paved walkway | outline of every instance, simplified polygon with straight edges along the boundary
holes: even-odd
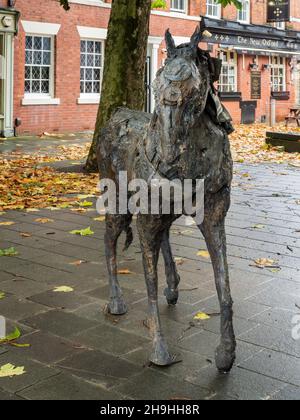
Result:
[[[212,316],[210,320],[196,323],[192,315],[199,311],[214,314],[219,312],[210,260],[197,256],[197,251],[205,249],[205,244],[194,226],[175,226],[172,235],[173,252],[179,259],[179,270],[182,278],[180,299],[177,308],[169,308],[163,298],[164,278],[163,266],[160,264],[160,305],[165,332],[172,349],[182,355],[183,362],[166,369],[148,367],[145,363],[150,346],[148,332],[143,323],[146,311],[146,296],[139,248],[137,240],[125,255],[120,250],[120,268],[129,270],[130,274],[121,276],[121,281],[130,309],[127,315],[120,318],[104,315],[101,310],[106,302],[108,292],[103,243],[104,224],[93,220],[96,215],[94,211],[81,215],[65,210],[53,212],[46,210],[34,213],[12,211],[0,216],[0,221],[15,221],[14,225],[0,227],[0,248],[15,247],[20,255],[13,257],[0,257],[0,290],[6,294],[0,301],[0,313],[8,319],[8,333],[17,325],[22,331],[22,338],[17,342],[31,344],[29,348],[0,346],[0,366],[10,363],[25,367],[26,374],[10,378],[0,378],[0,399],[238,399],[300,399],[300,340],[296,341],[292,338],[292,319],[300,310],[300,205],[296,203],[300,198],[300,176],[299,169],[282,165],[248,166],[242,164],[236,166],[232,207],[227,220],[228,248],[233,298],[235,302],[235,326],[238,340],[237,361],[230,375],[220,376],[215,369],[213,358],[218,339],[219,316]],[[260,258],[273,259],[281,269],[256,268],[254,261]],[[71,235],[70,230],[89,227],[96,232],[94,236],[82,237]],[[68,293],[59,293],[52,291],[58,286],[71,286],[75,291]],[[34,221],[38,217],[51,218],[55,221],[44,226]],[[31,237],[22,237],[23,232],[30,233]],[[87,261],[77,266],[78,259]]]

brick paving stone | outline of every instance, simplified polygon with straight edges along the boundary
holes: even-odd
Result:
[[[47,331],[56,335],[63,337],[69,337],[77,333],[77,334],[88,329],[97,324],[96,322],[79,317],[71,313],[67,313],[57,310],[51,310],[51,311],[41,314],[30,317],[23,320],[23,324],[30,326],[35,329],[39,329],[45,332]]]
[[[293,385],[300,386],[300,365],[299,358],[292,357],[285,354],[268,350],[264,350],[262,351],[246,361],[241,363],[240,366],[244,368],[279,380]]]
[[[113,400],[119,400],[121,396],[113,392],[110,392],[98,386],[82,380],[83,379],[64,373],[62,373],[50,379],[38,383],[18,393],[22,397],[26,399],[37,400]]]
[[[60,372],[59,369],[42,364],[29,358],[25,358],[23,352],[15,353],[9,351],[1,355],[0,356],[0,367],[9,363],[17,367],[24,367],[25,373],[21,375],[17,376],[9,377],[4,377],[0,378],[0,387],[6,391],[14,393],[35,384],[40,381],[44,379],[50,378],[52,376],[56,375]]]
[[[58,363],[59,368],[63,369],[70,373],[87,380],[103,386],[107,388],[120,384],[121,382],[138,374],[142,371],[142,367],[119,358],[98,350],[91,350],[82,352],[73,355]]]

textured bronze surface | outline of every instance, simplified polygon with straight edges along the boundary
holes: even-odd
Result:
[[[117,184],[119,171],[127,171],[129,180],[140,177],[149,183],[154,177],[173,179],[205,179],[205,214],[204,221],[199,227],[205,238],[212,261],[221,311],[221,341],[216,353],[216,364],[221,373],[230,371],[234,362],[236,344],[232,320],[233,316],[226,251],[226,240],[224,222],[230,203],[230,189],[232,178],[232,162],[228,134],[232,131],[231,118],[218,99],[212,83],[219,78],[220,66],[219,60],[211,58],[208,53],[197,48],[202,36],[203,28],[198,27],[192,37],[190,42],[176,47],[170,31],[165,32],[168,56],[164,67],[158,71],[154,86],[156,107],[153,115],[122,108],[116,111],[108,124],[101,132],[98,151],[98,158],[101,178],[112,178]],[[157,266],[160,249],[165,260],[167,284],[165,295],[169,305],[176,305],[178,298],[178,287],[180,280],[173,257],[169,241],[169,231],[172,224],[180,215],[173,213],[169,215],[137,215],[137,226],[142,250],[145,275],[149,301],[149,321],[150,331],[153,338],[153,349],[149,360],[157,365],[163,366],[173,364],[176,358],[170,354],[161,327],[158,305],[158,285]],[[122,232],[127,233],[126,248],[132,241],[132,214],[126,215],[107,215],[105,241],[110,287],[110,300],[108,308],[111,314],[120,315],[126,313],[127,309],[117,277],[116,251],[118,239]]]

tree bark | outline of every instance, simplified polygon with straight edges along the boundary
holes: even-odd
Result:
[[[98,168],[96,156],[96,149],[100,131],[109,120],[114,110],[121,105],[136,110],[143,110],[145,97],[145,87],[144,83],[145,71],[145,65],[147,50],[147,42],[149,34],[149,24],[151,8],[151,0],[113,0],[111,14],[109,23],[107,40],[105,48],[105,57],[101,97],[97,118],[93,140],[87,160],[86,165],[86,171],[97,171]]]

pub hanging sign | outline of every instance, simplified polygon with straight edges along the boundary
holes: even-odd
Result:
[[[267,22],[286,22],[290,21],[290,0],[267,0]]]

